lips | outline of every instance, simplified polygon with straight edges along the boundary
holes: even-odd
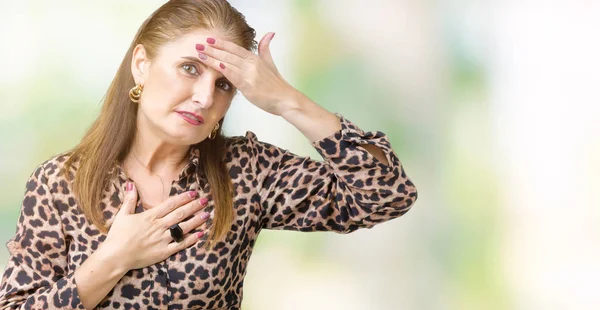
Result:
[[[176,113],[180,115],[184,120],[193,125],[198,126],[204,123],[204,121],[203,117],[192,112],[184,111],[176,111]]]

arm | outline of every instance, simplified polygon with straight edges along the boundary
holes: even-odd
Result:
[[[119,281],[127,272],[126,268],[117,263],[120,258],[113,255],[107,251],[103,251],[103,247],[101,245],[97,251],[90,256],[80,267],[76,269],[74,277],[77,283],[77,289],[80,299],[87,309],[92,309],[96,307],[116,285]]]
[[[0,309],[90,309],[103,299],[125,273],[116,266],[111,266],[116,260],[99,250],[88,258],[83,265],[74,272],[68,268],[68,247],[62,225],[61,217],[51,195],[47,177],[44,173],[44,167],[40,166],[31,176],[27,183],[26,191],[22,206],[16,234],[7,244],[10,254],[0,285]]]
[[[340,121],[336,117],[302,95],[281,76],[272,59],[269,45],[275,34],[270,32],[261,39],[258,49],[258,56],[232,42],[223,40],[212,40],[199,51],[201,61],[221,73],[239,89],[249,102],[269,113],[283,117],[300,130],[313,144],[325,159],[323,163],[300,157],[270,145],[258,142],[252,134],[247,137],[256,178],[258,194],[263,210],[263,226],[267,228],[277,228],[303,230],[332,230],[340,232],[349,232],[362,227],[371,227],[377,223],[400,216],[406,212],[414,202],[417,196],[415,187],[405,174],[386,137],[381,133],[364,133],[349,122],[342,120],[340,129]]]
[[[303,133],[304,136],[312,142],[321,140],[333,134],[341,129],[340,121],[338,117],[317,104],[300,92],[294,90],[294,95],[288,97],[279,104],[285,108],[281,115],[285,119]],[[363,148],[378,160],[383,163],[389,164],[382,149],[372,144],[359,144]]]
[[[342,233],[348,233],[360,228],[370,228],[377,224],[400,216],[407,212],[417,198],[416,188],[405,173],[399,160],[385,135],[380,132],[364,132],[343,117],[339,119],[335,114],[341,129],[317,141],[311,143],[323,157],[325,162],[315,161],[307,157],[302,157],[268,144],[257,141],[253,134],[247,135],[258,181],[258,190],[263,210],[263,227],[270,229],[279,229],[309,231],[334,231]],[[359,145],[371,145],[382,152],[387,165]]]

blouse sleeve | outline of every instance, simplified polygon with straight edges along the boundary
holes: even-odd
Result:
[[[307,157],[301,157],[267,143],[259,142],[251,132],[247,137],[252,151],[254,168],[257,174],[258,188],[263,213],[262,227],[269,229],[278,229],[304,231],[334,231],[340,233],[349,233],[360,228],[370,228],[377,224],[399,217],[406,213],[416,200],[417,196],[416,188],[407,176],[386,135],[380,132],[364,132],[339,114],[342,129],[328,137],[311,143],[326,161],[315,161]],[[380,162],[359,144],[370,144],[378,147],[384,152],[389,165]]]
[[[79,298],[73,273],[67,273],[67,253],[68,249],[62,227],[61,218],[53,200],[43,166],[37,168],[28,180],[15,235],[7,244],[10,256],[5,268],[0,286],[0,309],[85,309]]]

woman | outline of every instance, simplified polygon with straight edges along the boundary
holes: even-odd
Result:
[[[52,158],[38,167],[28,181],[16,234],[7,245],[11,255],[0,286],[0,308],[51,309],[55,308],[240,309],[243,280],[255,240],[262,228],[347,233],[403,215],[416,200],[416,191],[383,133],[364,132],[342,117],[326,111],[288,84],[279,74],[270,54],[269,45],[275,33],[266,34],[258,45],[258,56],[253,53],[255,32],[226,0],[177,0],[166,3],[149,17],[137,33],[107,93],[101,114],[77,147],[69,152]],[[259,141],[251,131],[244,137],[227,138],[221,135],[222,121],[237,90],[253,104],[267,112],[283,117],[301,131],[326,161],[318,162]]]

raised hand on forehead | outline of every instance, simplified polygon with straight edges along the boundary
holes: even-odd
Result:
[[[253,104],[265,111],[279,116],[288,109],[293,107],[294,98],[299,92],[286,81],[279,73],[272,58],[269,45],[276,33],[268,33],[260,41],[257,55],[230,41],[207,38],[206,42],[196,43],[196,50],[201,61],[212,68],[220,72]]]

